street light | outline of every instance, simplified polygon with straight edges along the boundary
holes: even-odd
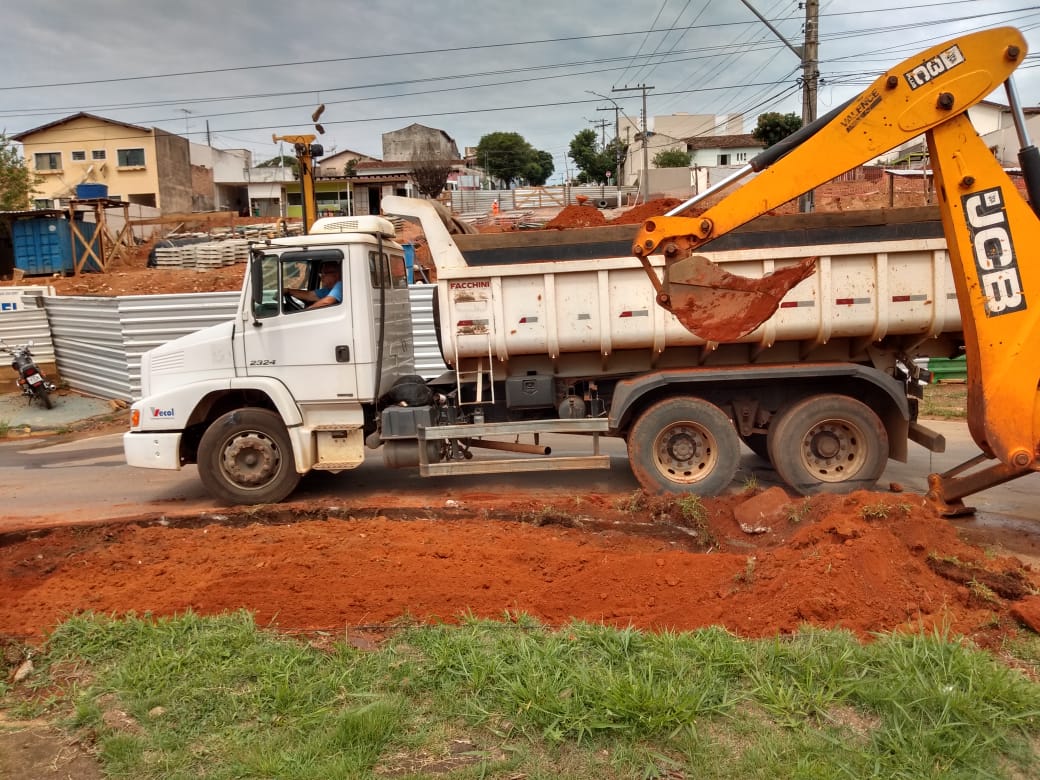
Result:
[[[587,93],[607,100],[614,105],[615,117],[615,148],[616,176],[615,181],[617,188],[617,204],[619,208],[621,204],[621,170],[620,147],[620,135],[619,116],[622,111],[619,106],[612,98],[590,90],[586,90]],[[612,110],[608,108],[605,109],[597,108],[597,110]]]

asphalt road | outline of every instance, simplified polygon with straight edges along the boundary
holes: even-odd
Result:
[[[179,471],[132,469],[124,464],[120,434],[62,443],[45,440],[8,440],[0,443],[0,498],[4,504],[0,517],[0,532],[30,525],[44,526],[171,513],[218,512],[223,508],[205,494],[193,465]],[[432,507],[464,492],[528,491],[542,495],[547,492],[616,494],[622,496],[638,489],[621,441],[604,439],[600,448],[611,457],[611,469],[603,470],[471,475],[422,478],[412,470],[386,470],[378,454],[360,468],[337,475],[316,472],[304,479],[292,500],[314,498],[371,499],[377,503],[380,495],[410,492],[427,497]],[[947,437],[947,453],[934,455],[913,444],[908,464],[891,462],[877,488],[884,491],[894,484],[911,493],[926,493],[928,473],[947,470],[978,453],[964,423],[931,421],[927,424]],[[1040,476],[1034,474],[973,496],[968,502],[980,511],[976,522],[1014,524],[1040,537]],[[765,487],[779,483],[770,465],[746,451],[734,485],[739,488],[752,478]],[[543,437],[543,442],[551,445],[555,454],[589,454],[587,441],[566,437]]]

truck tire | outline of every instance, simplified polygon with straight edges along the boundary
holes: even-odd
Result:
[[[251,408],[232,411],[217,419],[206,431],[199,444],[198,467],[201,480],[212,495],[229,504],[247,504],[276,503],[286,498],[297,486],[300,476],[296,471],[291,442],[281,418],[275,413],[264,409]]]
[[[778,475],[793,489],[803,496],[824,493],[844,493],[873,487],[882,474],[887,463],[889,449],[887,431],[878,416],[862,402],[844,395],[823,394],[808,397],[786,408],[771,424],[768,439],[770,459]]]
[[[706,496],[720,493],[731,484],[738,468],[740,457],[740,441],[734,426],[723,411],[709,402],[694,397],[672,397],[656,403],[642,413],[630,430],[628,438],[628,451],[632,470],[644,489],[652,493],[679,493],[690,492]]]

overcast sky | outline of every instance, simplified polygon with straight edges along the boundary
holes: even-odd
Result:
[[[0,52],[0,128],[10,136],[80,111],[181,134],[219,148],[250,148],[258,162],[279,153],[271,135],[313,132],[309,115],[322,102],[325,153],[348,149],[381,158],[381,134],[416,122],[446,131],[463,151],[489,132],[514,131],[554,157],[559,183],[570,139],[579,131],[607,120],[607,139],[613,133],[614,110],[606,95],[637,122],[642,108],[638,85],[648,85],[648,113],[744,114],[747,133],[764,111],[802,114],[799,58],[739,0],[513,0],[330,0],[320,3],[231,0],[37,0],[5,6],[5,42]],[[1033,52],[1015,76],[1023,103],[1040,106],[1040,5],[1023,0],[923,0],[909,7],[903,0],[820,0],[820,115],[858,93],[883,70],[930,46],[966,32],[1009,24],[1023,31]],[[792,45],[802,43],[804,11],[796,0],[749,0]]]

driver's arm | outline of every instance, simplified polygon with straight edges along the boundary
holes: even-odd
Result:
[[[318,301],[316,293],[312,290],[305,290],[297,288],[286,288],[284,292],[300,300],[313,303]]]
[[[330,289],[327,295],[317,299],[315,303],[311,304],[308,308],[312,309],[317,308],[322,308],[339,304],[342,300],[343,293],[341,280]],[[314,297],[318,298],[316,292]]]

